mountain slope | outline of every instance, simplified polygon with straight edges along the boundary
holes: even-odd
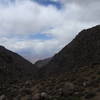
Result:
[[[40,72],[40,76],[42,73],[46,73],[44,74],[45,76],[53,74],[57,74],[68,71],[77,70],[77,68],[90,65],[95,64],[100,64],[100,25],[99,25],[97,26],[96,26],[92,28],[81,31],[75,38],[76,39],[74,39],[65,47],[57,54],[53,57],[49,64],[48,64],[42,68],[41,68]]]
[[[40,60],[35,63],[35,65],[39,68],[40,68],[48,64],[52,58],[48,58],[46,59]]]
[[[22,79],[24,79],[22,80],[26,79],[24,80],[29,79],[33,77],[37,77],[36,76],[37,67],[36,67],[33,65],[28,61],[24,59],[24,58],[13,52],[8,50],[2,46],[0,46],[0,80],[4,81],[7,80],[5,81],[10,80],[8,81],[12,80],[10,81]]]

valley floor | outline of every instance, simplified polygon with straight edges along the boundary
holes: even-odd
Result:
[[[6,85],[2,84],[0,88],[0,100],[100,100],[100,65],[90,65],[92,66],[88,66],[82,67],[79,69],[72,72],[66,73],[68,72],[58,75],[60,76],[52,76],[48,78],[39,80],[30,80],[23,82],[24,81],[14,82],[10,82],[9,85]]]

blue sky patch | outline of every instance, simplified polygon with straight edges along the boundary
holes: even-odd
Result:
[[[36,34],[32,34],[28,35],[28,38],[31,39],[35,39],[44,40],[48,40],[52,39],[52,36],[51,36],[44,34],[38,33]]]
[[[62,6],[61,2],[57,1],[49,0],[32,0],[34,1],[45,6],[52,5],[59,9],[63,7]]]
[[[17,35],[19,34],[10,34],[5,36],[8,38],[15,38],[21,40],[25,40],[23,39],[28,40],[32,40],[36,39],[43,40],[51,40],[53,37],[52,36],[41,33],[35,33],[37,34],[34,33],[30,34],[22,35],[24,34],[20,35],[22,34]]]
[[[36,2],[42,5],[47,6],[52,5],[59,9],[62,8],[63,5],[62,4],[59,0],[55,1],[56,0],[32,0],[30,1]],[[10,4],[8,3],[13,3],[17,0],[0,0],[0,3],[6,5]]]

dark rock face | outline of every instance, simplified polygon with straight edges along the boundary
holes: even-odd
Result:
[[[15,53],[8,50],[2,46],[0,46],[0,84],[8,83],[10,81],[17,80],[21,80],[19,79],[24,80],[30,79],[36,77],[37,67],[36,67],[32,64],[26,60],[22,57]]]
[[[71,42],[65,47],[57,54],[53,57],[49,64],[48,64],[40,70],[40,73],[45,73],[45,76],[49,75],[50,73],[50,75],[55,73],[55,74],[65,72],[74,70],[80,67],[96,64],[100,64],[100,25],[99,25],[97,26],[96,26],[92,28],[81,31],[76,37],[76,38],[71,41],[73,42]]]

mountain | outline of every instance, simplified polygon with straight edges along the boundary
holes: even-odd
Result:
[[[25,80],[29,79],[34,78],[36,77],[37,67],[35,66],[31,63],[19,55],[11,51],[6,49],[5,47],[1,46],[0,47],[0,84],[8,83],[7,84],[10,82],[16,81],[19,80],[17,81],[21,80]]]
[[[40,68],[46,65],[50,62],[52,58],[45,58],[47,59],[40,60],[35,63],[35,65],[39,68]]]
[[[41,77],[42,73],[44,73],[44,77],[45,76],[53,74],[61,74],[65,72],[76,70],[81,67],[91,65],[100,64],[100,25],[98,25],[94,27],[89,29],[86,29],[80,32],[70,43],[66,46],[57,54],[53,57],[49,63],[42,68],[40,70],[40,75]]]
[[[41,92],[45,91],[52,99],[48,99],[51,100],[55,100],[53,99],[59,100],[100,100],[100,25],[98,25],[89,29],[86,29],[82,31],[67,45],[57,54],[51,59],[49,63],[41,68],[40,69],[38,73],[39,73],[39,77],[41,78],[37,86],[38,87],[37,90],[39,90],[41,94]]]
[[[23,76],[22,78],[26,78],[26,81],[22,81],[11,83],[13,82],[9,83],[12,85],[5,87],[0,85],[0,99],[2,100],[7,98],[7,100],[100,100],[100,25],[99,25],[92,28],[83,30],[66,46],[57,54],[53,57],[50,60],[46,65],[36,70],[35,66],[28,62],[24,59],[18,55],[8,50],[3,47],[1,47],[0,51],[0,55],[1,69],[0,76],[2,75],[1,79],[0,80],[3,80],[7,82],[7,78],[11,80],[13,79],[12,76],[13,74],[15,79],[17,76],[19,81],[21,78],[19,75]],[[15,74],[17,67],[18,69],[20,68],[19,67],[23,69],[23,74],[18,70],[16,74]],[[33,78],[32,76],[28,74],[29,75],[25,74],[28,72],[28,73],[32,72],[34,73],[33,74]],[[38,75],[37,79],[35,81],[34,76],[35,73],[36,73],[36,76]],[[36,72],[35,72],[31,69],[33,68]],[[7,76],[6,80],[3,79]],[[26,66],[21,66],[24,65]],[[7,75],[5,74],[8,73]],[[31,79],[28,78],[30,77]]]

